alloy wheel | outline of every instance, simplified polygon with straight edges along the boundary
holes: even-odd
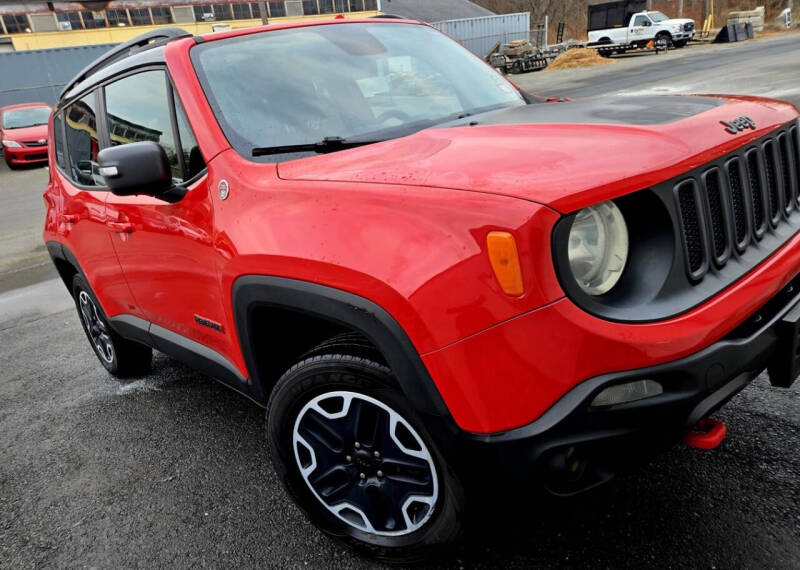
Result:
[[[81,315],[91,340],[95,347],[100,357],[106,362],[110,364],[114,361],[114,350],[112,341],[109,335],[105,324],[99,316],[96,305],[85,291],[80,291],[79,296],[79,304]]]
[[[303,407],[297,417],[293,431],[293,448],[298,468],[307,486],[328,511],[355,529],[377,535],[394,536],[409,534],[421,528],[432,517],[439,493],[436,469],[431,454],[418,433],[398,412],[380,401],[360,393],[334,390],[315,397]]]

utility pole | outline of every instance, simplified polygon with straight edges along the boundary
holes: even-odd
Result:
[[[679,19],[683,17],[684,5],[684,0],[679,0],[678,15]]]

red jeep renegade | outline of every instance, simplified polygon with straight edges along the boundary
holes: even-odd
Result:
[[[699,424],[707,427],[692,443],[710,448],[720,441],[725,427],[706,418],[766,368],[776,386],[789,386],[798,372],[800,305],[799,111],[787,103],[746,97],[714,96],[624,97],[568,102],[540,101],[520,91],[468,51],[428,26],[404,20],[370,19],[277,25],[194,37],[175,29],[154,31],[116,48],[70,81],[52,115],[45,243],[74,299],[86,334],[101,363],[116,377],[146,374],[154,348],[193,365],[267,408],[266,436],[273,462],[289,492],[318,527],[362,550],[387,560],[414,560],[458,539],[466,491],[494,478],[569,495],[599,485],[628,462],[674,445]]]

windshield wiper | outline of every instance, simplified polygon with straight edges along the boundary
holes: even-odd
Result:
[[[349,140],[339,137],[326,137],[322,140],[314,143],[310,143],[267,147],[254,147],[251,152],[253,157],[272,155],[306,152],[327,153],[381,142],[387,139],[371,140]]]

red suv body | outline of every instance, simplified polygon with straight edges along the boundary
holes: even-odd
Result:
[[[11,167],[27,164],[45,164],[48,159],[47,147],[48,143],[48,120],[50,113],[50,107],[43,103],[27,103],[0,108],[0,138],[6,163]]]
[[[92,65],[67,87],[53,115],[45,240],[58,269],[73,294],[98,357],[113,372],[128,373],[156,348],[194,365],[269,409],[267,429],[276,466],[299,503],[322,528],[382,557],[418,556],[430,545],[453,538],[436,526],[455,528],[461,488],[488,471],[568,495],[604,481],[631,457],[665,448],[734,395],[768,366],[775,384],[788,385],[796,374],[798,275],[800,268],[800,140],[797,108],[779,101],[731,96],[625,98],[549,103],[521,94],[492,70],[429,27],[406,21],[336,21],[275,26],[196,37],[147,38],[131,44],[137,53]],[[388,444],[420,478],[401,476],[400,462],[380,464],[390,452],[337,432],[354,408],[386,420]],[[391,500],[370,493],[389,492],[390,470],[426,491],[396,490]],[[382,128],[363,136],[346,125],[359,122],[365,106]],[[473,109],[462,101],[477,92],[499,104]],[[425,114],[439,108],[456,110],[430,122]],[[324,461],[332,462],[329,474],[315,474]],[[473,88],[461,89],[458,76],[466,76]],[[335,500],[325,493],[355,493]],[[391,384],[395,396],[376,387]]]

